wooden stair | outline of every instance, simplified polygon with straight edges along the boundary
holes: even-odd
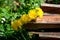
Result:
[[[49,38],[59,38],[55,40],[60,40],[60,36],[59,35],[60,35],[60,5],[55,5],[55,4],[43,4],[41,5],[42,10],[44,11],[45,13],[44,13],[44,17],[41,19],[39,17],[37,19],[29,23],[24,25],[26,27],[27,30],[33,33],[33,34],[38,34],[40,36],[41,39],[42,37],[45,38],[45,37],[48,38],[48,40],[50,40]],[[42,32],[40,30],[42,30]],[[47,30],[45,31],[45,30]],[[57,35],[56,35],[57,34]],[[52,39],[51,40],[52,40]]]
[[[42,4],[41,6],[42,10],[46,13],[44,13],[44,16],[41,20],[39,17],[33,22],[31,22],[25,25],[27,29],[36,29],[47,28],[45,29],[50,28],[60,28],[60,5],[50,4]]]
[[[36,35],[40,34],[39,35],[40,38],[36,38],[39,40],[60,40],[60,32],[29,32]]]
[[[45,12],[57,14],[60,14],[60,5],[58,4],[50,4],[44,3],[46,4],[41,4],[42,6],[41,7],[43,10]]]
[[[60,31],[60,14],[44,14],[44,17],[41,19],[39,17],[35,20],[35,22],[30,22],[30,23],[24,25],[28,30],[31,30],[31,31],[40,31],[40,30],[46,30],[46,31],[49,30],[49,31],[52,31],[53,30],[55,32],[55,31],[57,32],[58,31],[59,32]],[[53,30],[54,29],[54,30]]]
[[[39,34],[39,37],[43,37],[48,38],[46,37],[50,38],[48,37],[55,38],[60,38],[60,32],[31,32],[29,33],[35,34]]]

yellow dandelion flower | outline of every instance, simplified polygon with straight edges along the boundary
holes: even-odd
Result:
[[[35,19],[37,16],[35,9],[31,10],[28,12],[28,14],[31,19]]]
[[[16,23],[17,27],[21,28],[21,27],[23,24],[21,20],[17,20]]]
[[[11,22],[11,26],[14,30],[18,30],[18,28],[21,28],[22,24],[23,23],[19,20],[16,20]]]
[[[22,18],[20,18],[23,23],[27,23],[28,22],[31,20],[27,14],[25,14],[20,17]]]
[[[43,18],[43,13],[44,13],[41,8],[36,8],[36,12],[40,18]]]
[[[11,24],[11,28],[12,26],[13,30],[18,30],[17,25],[16,26],[15,22],[12,21]]]

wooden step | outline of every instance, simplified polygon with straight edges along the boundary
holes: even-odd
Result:
[[[44,12],[46,12],[54,14],[60,14],[60,5],[59,4],[55,5],[57,4],[51,4],[43,3],[45,4],[41,4],[41,7]]]
[[[40,37],[36,39],[41,40],[60,40],[60,32],[29,32],[29,33],[37,35],[40,35],[37,37]]]
[[[35,39],[42,40],[60,40],[60,32],[29,32],[30,34],[34,34],[36,38],[37,37],[39,37]]]
[[[49,38],[60,38],[60,32],[29,32],[33,34],[38,34],[40,36],[38,37]]]
[[[46,15],[46,13],[41,20],[39,17],[34,21],[36,22],[32,22],[25,24],[25,25],[27,29],[38,29],[41,28],[39,29],[44,28],[60,28],[60,15],[58,15],[54,14],[56,15],[52,14],[54,15],[50,14]]]
[[[37,16],[36,23],[45,23],[52,24],[50,23],[55,24],[59,24],[60,22],[60,14],[45,14],[42,19],[38,17]]]
[[[41,19],[38,16],[36,20],[24,25],[26,27],[26,29],[28,29],[28,30],[33,30],[36,31],[37,30],[39,31],[38,29],[43,29],[45,30],[48,29],[52,31],[53,28],[55,30],[54,32],[58,29],[60,28],[60,5],[55,5],[55,4],[46,4],[46,3],[45,4],[41,4],[41,7],[42,9],[45,12],[43,18]],[[59,32],[60,30],[58,30]],[[56,29],[56,30],[55,29]]]

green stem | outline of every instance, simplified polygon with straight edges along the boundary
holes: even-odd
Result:
[[[23,33],[22,34],[22,30],[20,30],[21,34],[24,39],[25,40],[26,40],[26,39]]]

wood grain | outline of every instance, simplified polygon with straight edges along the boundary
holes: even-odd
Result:
[[[37,19],[36,18],[35,22],[31,22],[26,24],[25,25],[27,29],[33,29],[46,28],[60,28],[60,15],[44,15],[44,16],[41,20],[38,16]]]
[[[60,32],[29,32],[33,34],[38,34],[40,38],[41,37],[50,38],[60,38]]]
[[[46,12],[54,14],[60,14],[60,5],[50,4],[42,4],[41,7],[44,12]]]

